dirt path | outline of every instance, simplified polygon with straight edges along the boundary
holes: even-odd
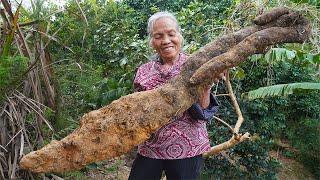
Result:
[[[270,156],[276,159],[280,162],[282,166],[278,174],[278,179],[281,180],[316,180],[316,179],[309,170],[304,167],[301,163],[293,159],[289,158],[286,157],[281,154],[281,152],[271,151],[270,154]]]

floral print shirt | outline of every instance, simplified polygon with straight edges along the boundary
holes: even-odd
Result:
[[[187,110],[180,117],[176,118],[169,123],[162,127],[156,132],[146,141],[138,146],[138,153],[146,157],[157,159],[180,159],[192,157],[202,154],[210,149],[210,145],[208,135],[206,128],[206,121],[193,119]],[[179,74],[181,67],[186,60],[186,55],[183,53],[179,53],[179,60],[168,70],[163,69],[160,60],[154,60],[140,66],[137,71],[134,81],[134,85],[135,91],[144,91],[153,89],[163,85],[166,81]]]

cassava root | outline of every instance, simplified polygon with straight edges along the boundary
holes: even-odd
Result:
[[[134,93],[123,97],[100,109],[88,113],[83,116],[80,121],[80,126],[72,133],[60,141],[54,141],[39,150],[30,153],[26,155],[21,159],[20,164],[21,168],[36,172],[62,172],[80,169],[90,163],[101,160],[108,159],[121,155],[128,152],[136,146],[149,138],[150,134],[154,132],[162,126],[169,122],[172,117],[178,116],[187,109],[198,99],[199,93],[207,84],[211,84],[216,77],[222,72],[228,68],[236,66],[252,54],[261,52],[269,46],[279,43],[294,42],[301,42],[307,39],[310,32],[309,22],[298,13],[292,12],[285,8],[278,8],[270,12],[259,16],[255,21],[258,25],[254,25],[234,33],[223,36],[207,45],[191,55],[183,66],[180,74],[163,86],[153,90]]]

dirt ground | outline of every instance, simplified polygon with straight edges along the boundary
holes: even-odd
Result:
[[[98,180],[127,180],[129,176],[132,164],[135,156],[135,152],[132,152],[132,153],[120,156],[111,160],[106,161],[102,162],[103,164],[101,168],[91,170],[86,174],[87,178],[87,179]]]
[[[280,162],[282,166],[279,171],[278,175],[278,179],[281,180],[316,180],[316,178],[312,175],[310,171],[304,167],[301,163],[295,160],[284,156],[281,152],[277,151],[271,151],[270,154],[270,156],[276,159]]]

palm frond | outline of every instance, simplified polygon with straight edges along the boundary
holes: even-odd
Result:
[[[259,98],[262,98],[276,96],[286,96],[293,93],[298,90],[320,90],[320,83],[315,83],[305,82],[303,82],[301,83],[280,84],[271,86],[263,87],[250,91],[247,93],[247,97],[250,101],[251,100]]]

